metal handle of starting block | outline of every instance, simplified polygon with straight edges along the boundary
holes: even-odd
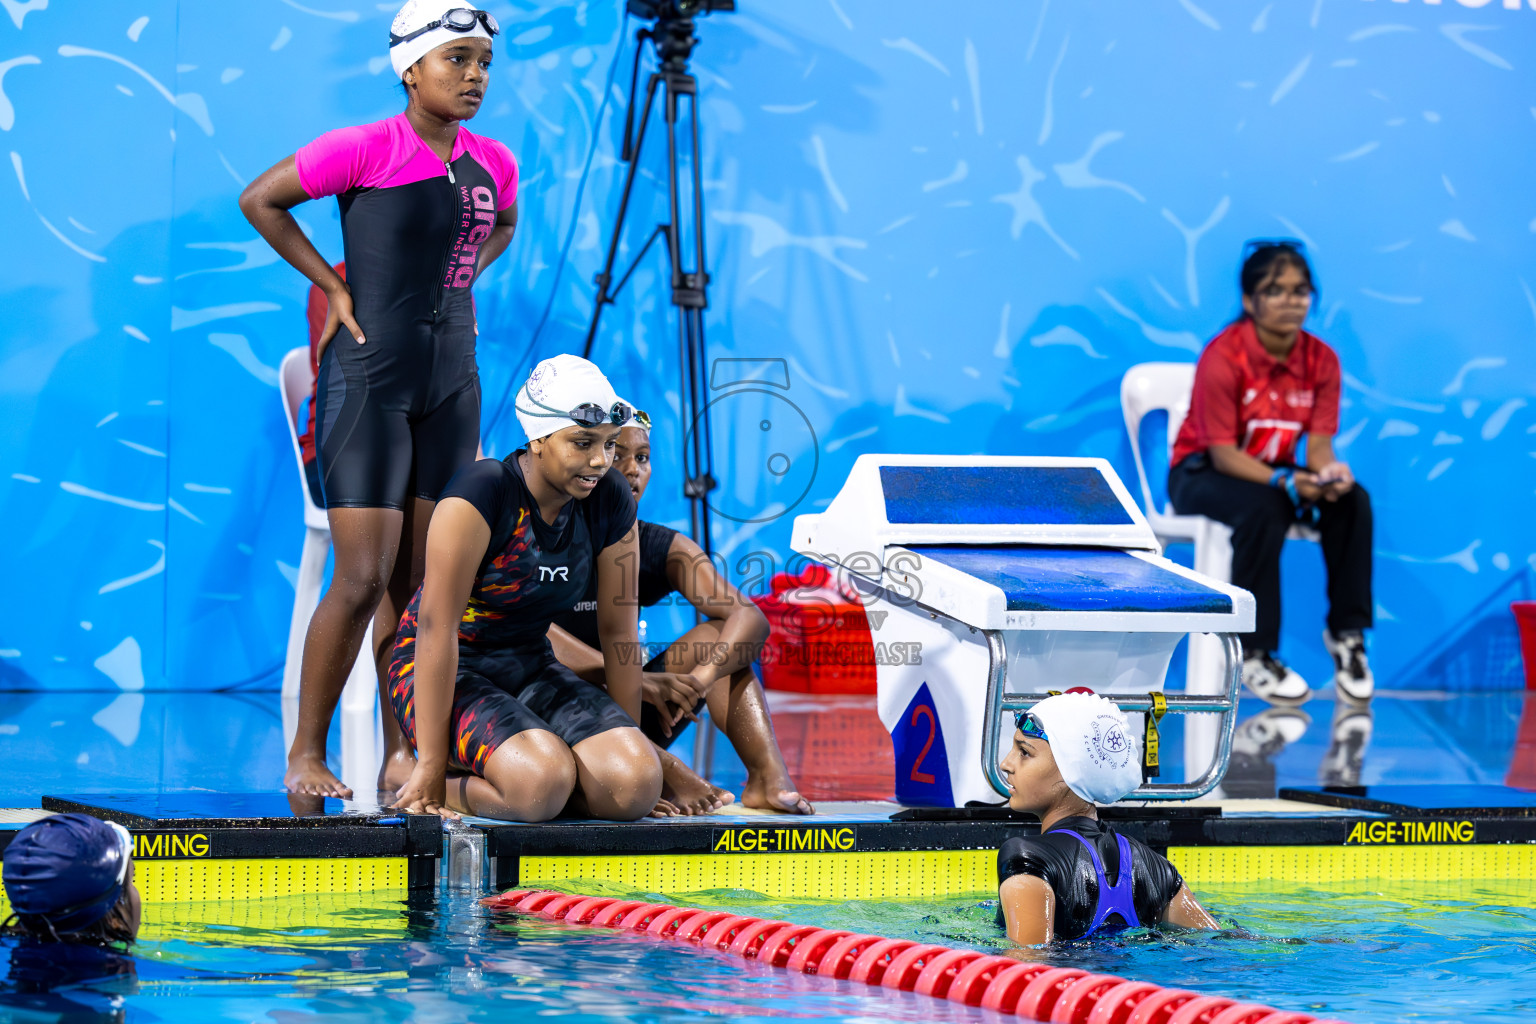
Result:
[[[1212,764],[1195,780],[1183,783],[1143,785],[1125,799],[1156,800],[1192,799],[1204,795],[1220,784],[1229,767],[1237,719],[1237,702],[1241,684],[1242,652],[1237,634],[1221,633],[1216,635],[1221,642],[1226,661],[1225,694],[1217,696],[1187,696],[1167,698],[1167,711],[1189,713],[1218,713],[1222,716],[1220,738]],[[1006,712],[1024,710],[1047,698],[1049,693],[1005,694],[1006,650],[1002,631],[982,630],[988,643],[989,665],[986,702],[987,712],[982,747],[983,772],[995,791],[1006,798],[1008,790],[1000,772],[1000,757],[1003,717]],[[1151,705],[1150,697],[1107,694],[1124,711],[1146,711]]]

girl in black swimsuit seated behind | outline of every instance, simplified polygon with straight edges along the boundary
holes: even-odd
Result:
[[[1112,701],[1092,693],[1074,692],[1051,697],[1020,714],[1012,748],[1000,766],[1010,790],[1008,807],[1040,817],[1041,833],[1008,839],[1000,850],[998,864],[1000,915],[1011,939],[1025,946],[1085,937],[1106,931],[1163,924],[1213,930],[1220,927],[1200,905],[1170,862],[1141,842],[1121,836],[1098,820],[1095,802],[1112,803],[1133,791],[1141,783],[1140,762],[1125,716]]]
[[[764,691],[750,664],[769,632],[769,624],[759,608],[724,577],[693,539],[664,526],[640,520],[638,597],[641,608],[657,605],[678,592],[703,619],[644,666],[645,704],[640,722],[643,733],[656,744],[662,759],[665,786],[657,815],[708,813],[735,800],[734,795],[705,781],[668,751],[684,720],[708,705],[712,719],[724,730],[747,770],[742,805],[773,812],[811,814],[814,808],[794,787],[775,736]],[[549,633],[558,658],[584,679],[603,685],[606,661],[599,648],[599,597],[593,584],[579,602],[558,618]],[[614,467],[638,503],[648,487],[652,471],[649,416],[638,410],[633,421],[620,428]]]
[[[540,363],[519,391],[515,411],[530,441],[503,461],[480,460],[456,474],[441,496],[428,531],[425,578],[402,618],[390,673],[390,699],[395,716],[418,753],[415,769],[397,796],[397,808],[419,812],[460,812],[525,821],[547,821],[569,806],[574,814],[631,821],[655,809],[663,778],[656,753],[640,731],[641,665],[623,655],[637,646],[635,505],[622,477],[609,474],[619,427],[633,415],[594,364],[565,354]],[[556,660],[546,637],[550,622],[580,597],[595,575],[607,691],[583,681]]]

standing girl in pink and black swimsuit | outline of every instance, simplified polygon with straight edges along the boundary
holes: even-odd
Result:
[[[371,617],[375,621],[373,659],[392,650],[400,612],[421,581],[428,519],[441,490],[458,469],[475,460],[479,444],[480,392],[475,356],[476,321],[470,285],[509,245],[516,225],[518,165],[506,146],[461,128],[483,105],[497,25],[491,15],[453,0],[408,0],[392,22],[389,57],[406,91],[406,111],[384,121],[329,132],[263,173],[241,196],[241,211],[279,254],[329,296],[329,314],[317,349],[316,448],[336,559],[332,581],[309,625],[302,664],[299,721],[284,782],[291,792],[347,797],[352,794],[325,765],[329,722]],[[289,210],[302,202],[334,195],[340,206],[347,272],[345,282],[303,234]],[[409,777],[413,758],[391,715],[384,715],[386,755],[379,788],[395,789]]]

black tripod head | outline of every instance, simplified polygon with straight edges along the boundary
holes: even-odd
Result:
[[[735,0],[628,0],[628,12],[639,18],[656,20],[655,26],[646,32],[655,44],[662,70],[679,73],[687,72],[687,62],[692,50],[698,41],[694,33],[694,18],[716,11],[735,11]]]

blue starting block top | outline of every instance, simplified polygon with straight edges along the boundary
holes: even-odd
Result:
[[[1148,560],[1123,551],[1099,548],[1057,548],[908,545],[907,550],[952,568],[1004,592],[1007,611],[1060,612],[1164,612],[1229,615],[1233,610],[1232,597]]]
[[[1092,632],[1241,633],[1253,629],[1253,601],[1249,594],[1160,558],[1161,544],[1111,466],[1103,459],[1027,456],[865,455],[859,457],[825,512],[797,516],[790,541],[797,552],[841,569],[868,585],[975,629]]]
[[[1097,466],[908,465],[879,466],[887,522],[893,524],[1052,525],[1132,526],[1136,523]]]

